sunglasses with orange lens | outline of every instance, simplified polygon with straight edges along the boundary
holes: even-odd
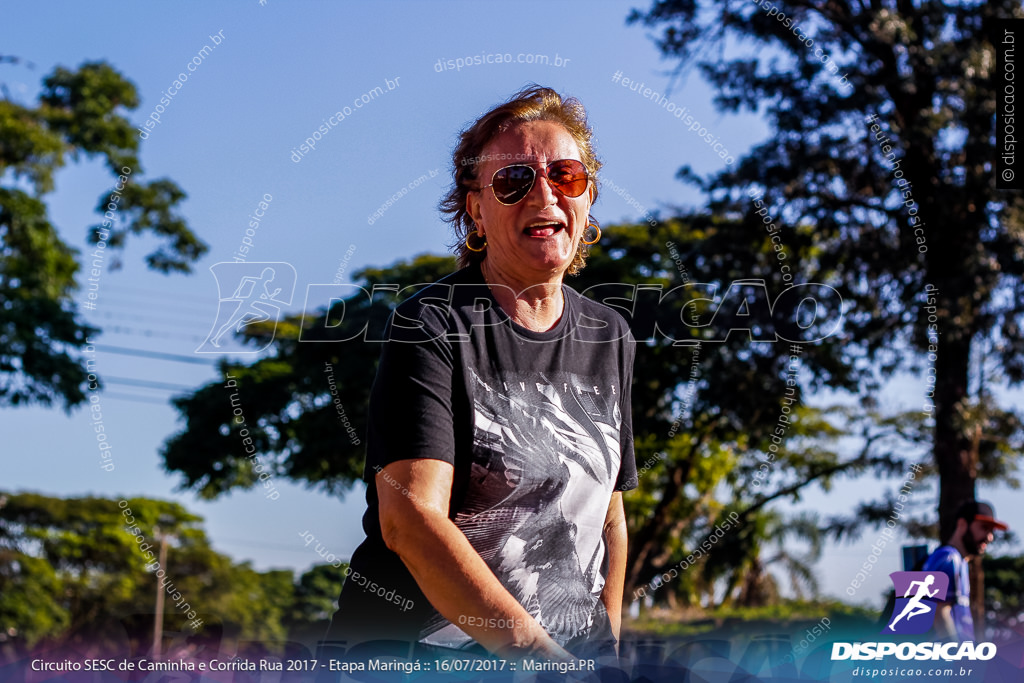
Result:
[[[532,166],[516,164],[496,170],[492,177],[492,183],[480,189],[492,188],[496,200],[503,205],[510,206],[522,201],[530,192],[535,184],[538,173]],[[585,166],[581,161],[572,159],[561,159],[549,163],[541,170],[541,174],[547,177],[550,183],[564,195],[571,198],[579,197],[586,191],[590,177]]]

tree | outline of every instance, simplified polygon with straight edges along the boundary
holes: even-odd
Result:
[[[747,607],[763,606],[779,600],[779,589],[777,581],[767,570],[771,564],[780,563],[789,575],[791,587],[798,598],[803,598],[805,588],[817,596],[818,583],[810,566],[819,559],[821,550],[821,538],[816,519],[812,516],[803,515],[789,520],[777,511],[761,511],[750,522],[759,528],[758,538],[774,543],[776,553],[763,559],[760,552],[752,555],[751,568],[741,567],[735,574],[736,578],[742,578],[742,583],[736,582],[735,591],[726,591],[726,596],[734,600],[737,605]],[[810,547],[804,556],[787,547],[791,537],[808,542]]]
[[[990,612],[988,618],[1004,624],[1019,625],[1024,618],[1024,567],[1024,556],[987,557],[983,558],[986,569],[986,604]]]
[[[115,630],[96,629],[98,624],[119,624],[128,629],[136,650],[147,651],[152,639],[154,599],[159,587],[167,592],[163,618],[169,630],[181,630],[188,624],[215,615],[224,622],[235,623],[245,637],[278,641],[287,635],[283,622],[286,612],[294,626],[303,624],[292,604],[294,585],[291,571],[256,572],[246,563],[237,564],[212,549],[198,518],[176,503],[142,498],[115,500],[92,497],[60,499],[35,493],[0,493],[0,633],[23,649],[44,640],[99,648],[118,644]],[[161,535],[169,538],[166,564],[155,566]],[[199,617],[189,617],[185,605]]]
[[[967,425],[970,363],[983,348],[1000,366],[1009,385],[1024,380],[1024,262],[1018,256],[1024,245],[1021,195],[995,190],[992,162],[996,157],[993,117],[996,94],[994,49],[986,31],[995,18],[1022,15],[1017,0],[986,2],[794,0],[762,5],[755,2],[697,2],[693,0],[656,0],[647,12],[633,12],[631,19],[659,29],[658,48],[683,69],[696,65],[717,91],[716,106],[727,113],[745,109],[766,116],[773,134],[731,168],[701,179],[686,167],[679,174],[706,190],[712,213],[753,216],[749,192],[760,192],[783,228],[783,241],[810,239],[810,258],[799,264],[804,276],[834,285],[850,305],[844,322],[848,346],[834,348],[836,362],[850,368],[875,363],[883,374],[924,368],[935,381],[922,403],[933,422],[931,448],[939,479],[939,536],[950,535],[958,503],[975,495],[978,472],[976,425]],[[726,58],[722,46],[757,47],[752,54]],[[980,576],[980,562],[971,571]]]
[[[327,564],[316,565],[300,576],[294,587],[292,598],[283,620],[292,640],[311,642],[321,639],[326,632],[332,616],[338,607],[338,599],[346,577],[347,562],[339,565]]]
[[[277,324],[276,330],[260,324],[245,325],[240,335],[245,341],[264,346],[272,334],[275,353],[246,366],[224,362],[220,367],[222,375],[233,374],[231,381],[209,383],[191,395],[173,400],[186,426],[165,442],[162,452],[166,471],[182,473],[182,485],[209,499],[236,488],[246,488],[259,484],[258,466],[273,475],[304,481],[331,493],[340,493],[362,477],[364,452],[361,439],[349,436],[346,423],[354,426],[358,434],[364,434],[367,405],[380,349],[380,336],[396,298],[393,286],[404,290],[402,297],[454,270],[453,258],[424,255],[388,268],[360,270],[355,277],[364,281],[369,297],[356,292],[328,311],[310,311],[308,319],[298,314]],[[245,426],[236,421],[233,407],[242,406],[247,419]],[[248,452],[247,437],[260,455],[259,463]],[[363,341],[363,332],[377,341]],[[330,388],[338,392],[336,404]]]
[[[101,157],[114,179],[111,191],[101,198],[97,210],[104,220],[88,229],[88,241],[95,246],[89,271],[95,279],[103,265],[118,266],[117,258],[105,259],[124,247],[129,234],[150,233],[164,242],[146,258],[150,267],[161,272],[185,272],[208,249],[187,226],[176,210],[186,195],[176,184],[165,178],[147,182],[140,181],[143,172],[138,159],[139,140],[124,112],[138,108],[139,100],[135,86],[105,62],[89,62],[73,71],[58,66],[44,81],[37,106],[20,105],[6,97],[0,101],[0,335],[0,405],[45,404],[62,403],[67,409],[83,401],[88,373],[79,354],[88,336],[99,331],[85,324],[72,297],[80,285],[81,253],[62,239],[49,218],[45,196],[54,190],[54,173],[71,159]]]
[[[796,289],[788,288],[769,234],[755,220],[697,215],[676,217],[653,226],[611,226],[574,286],[617,307],[630,323],[638,343],[633,392],[634,426],[638,467],[652,463],[640,480],[640,490],[627,498],[630,538],[627,566],[627,597],[700,547],[729,511],[745,516],[780,498],[797,497],[802,487],[832,478],[857,463],[843,462],[832,449],[794,451],[787,440],[795,436],[830,436],[829,426],[801,419],[778,435],[781,416],[801,405],[801,393],[789,371],[796,353],[796,368],[809,374],[813,383],[855,387],[859,376],[835,362],[833,349],[842,342],[829,332],[837,311],[802,331],[791,328]],[[730,567],[744,566],[759,546],[749,527],[718,542],[704,571],[712,576],[721,569],[714,564],[723,558]],[[779,467],[794,475],[776,488],[753,488],[763,460],[775,459],[782,452]],[[689,603],[684,583],[677,583],[677,597]],[[644,286],[642,291],[627,295],[629,288],[615,283]],[[732,246],[741,240],[750,246],[739,253]],[[790,255],[797,258],[804,253],[795,244]]]

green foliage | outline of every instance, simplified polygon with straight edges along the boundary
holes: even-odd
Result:
[[[258,480],[239,433],[242,428],[234,419],[232,399],[245,410],[246,426],[263,463],[273,474],[308,483],[334,493],[341,492],[362,476],[364,452],[363,441],[350,438],[329,390],[332,382],[336,386],[345,417],[360,436],[365,433],[367,403],[380,351],[380,339],[388,316],[396,302],[393,290],[377,288],[372,298],[356,295],[311,319],[291,317],[278,327],[274,342],[276,354],[247,366],[222,363],[222,375],[232,374],[237,386],[225,389],[226,382],[210,383],[193,394],[173,401],[187,426],[165,443],[162,453],[167,471],[182,473],[183,485],[210,499],[234,488],[251,488]],[[355,272],[355,278],[364,280],[368,292],[376,285],[397,284],[404,298],[423,285],[454,271],[453,258],[424,255],[386,268]],[[245,339],[263,341],[266,330],[253,325],[244,328]],[[363,329],[369,338],[377,341],[363,341]]]
[[[797,635],[802,628],[820,624],[821,618],[829,618],[831,630],[872,627],[877,619],[877,613],[871,610],[847,605],[837,601],[782,600],[769,605],[754,607],[721,606],[706,610],[692,609],[686,611],[654,610],[636,619],[626,619],[624,629],[638,637],[675,638],[714,634],[727,637],[739,627],[752,636],[767,632]]]
[[[87,373],[68,349],[82,347],[93,330],[79,322],[66,302],[73,291],[77,252],[61,241],[47,218],[43,202],[19,189],[0,188],[0,366],[0,404],[17,405],[34,401],[48,403],[60,396],[71,406],[84,400],[83,387]]]
[[[85,63],[74,72],[59,66],[45,80],[37,106],[27,106],[8,100],[0,100],[0,248],[0,405],[45,404],[62,403],[67,409],[82,402],[87,374],[78,351],[84,347],[86,338],[98,332],[80,320],[72,297],[77,289],[80,252],[65,242],[50,221],[44,197],[54,189],[54,173],[68,162],[84,156],[101,158],[123,189],[103,196],[97,210],[105,220],[89,229],[87,238],[93,245],[103,241],[112,254],[124,248],[127,234],[153,234],[162,242],[147,258],[149,266],[162,272],[190,272],[190,266],[208,249],[189,228],[176,209],[186,194],[170,180],[141,181],[143,172],[137,158],[139,140],[125,114],[139,105],[136,87],[105,62]],[[119,210],[107,212],[111,201]],[[111,257],[112,268],[119,262]]]
[[[776,620],[815,620],[825,617],[847,617],[862,618],[874,620],[878,615],[870,609],[852,606],[833,600],[816,601],[798,600],[785,600],[774,604],[757,607],[745,607],[723,606],[713,610],[712,614],[717,618],[750,621],[759,619]]]
[[[314,624],[322,626],[320,633],[326,632],[326,626],[333,614],[337,609],[337,601],[344,583],[347,563],[343,563],[339,568],[329,564],[316,565],[301,576],[295,586],[290,608],[284,618],[284,622],[292,628],[297,628],[305,625]]]
[[[675,345],[661,336],[639,341],[633,391],[635,448],[641,473],[639,490],[626,496],[631,540],[626,591],[645,585],[701,547],[731,511],[739,514],[743,524],[713,545],[714,551],[663,589],[653,592],[654,601],[691,605],[713,603],[717,587],[731,593],[745,574],[756,571],[758,554],[769,547],[769,535],[800,528],[779,517],[769,528],[757,523],[765,506],[778,499],[799,500],[801,489],[816,482],[828,487],[834,478],[892,466],[893,451],[841,458],[835,443],[851,427],[836,419],[843,412],[801,405],[804,390],[825,385],[855,389],[866,375],[837,356],[844,349],[839,333],[816,343],[795,345],[754,340],[775,339],[776,321],[770,305],[787,287],[769,236],[760,224],[703,216],[688,216],[648,226],[611,226],[574,286],[582,290],[603,283],[660,283],[663,293],[688,283],[710,283],[714,303],[696,301],[693,293],[680,297],[670,312],[657,314],[658,328],[675,339],[701,343],[699,347]],[[784,553],[778,559],[804,585],[814,588],[806,559]],[[765,286],[748,289],[743,304],[737,306],[730,287],[738,280],[764,281]],[[811,258],[809,240],[788,245],[790,262]],[[636,321],[646,315],[640,296],[635,307],[612,301]],[[792,409],[792,417],[780,434],[780,418]],[[795,376],[789,374],[792,354],[797,356]],[[722,330],[734,329],[722,342]]]
[[[144,646],[151,637],[155,596],[159,586],[156,570],[162,568],[178,593],[208,626],[215,619],[234,626],[245,639],[275,642],[287,639],[290,631],[322,629],[340,590],[341,576],[334,567],[315,567],[295,584],[291,570],[256,571],[246,563],[236,563],[211,548],[199,518],[173,502],[140,498],[119,501],[93,497],[61,499],[30,493],[0,493],[0,633],[24,647],[43,641],[59,641],[100,646],[116,642],[116,633],[95,629],[98,623],[121,623],[132,629],[131,638]],[[165,603],[165,624],[168,630],[181,630],[188,621],[183,608],[168,596]],[[155,565],[162,535],[168,538],[167,560],[161,567]],[[131,527],[124,511],[129,511],[135,523]]]
[[[111,172],[116,175],[123,166],[134,167],[138,165],[136,154],[138,143],[133,126],[117,111],[121,109],[134,110],[139,106],[138,94],[133,84],[127,81],[110,65],[102,62],[84,63],[76,72],[59,66],[44,81],[44,89],[40,98],[42,121],[50,131],[61,137],[68,153],[75,157],[81,152],[93,155],[98,154],[104,156]]]
[[[933,455],[940,477],[941,536],[948,536],[957,503],[974,495],[979,456],[969,420],[967,389],[972,358],[985,348],[1009,384],[1024,381],[1024,262],[1018,257],[1024,246],[1023,197],[994,189],[990,161],[996,157],[991,104],[996,100],[995,57],[987,26],[998,17],[1020,16],[1020,1],[964,2],[881,0],[873,3],[778,1],[772,16],[756,3],[655,0],[647,12],[634,11],[630,19],[658,29],[657,46],[683,70],[696,66],[716,90],[716,105],[722,112],[755,111],[769,122],[772,134],[733,166],[702,179],[685,166],[679,175],[705,190],[712,215],[739,217],[752,231],[724,247],[719,258],[730,260],[758,247],[763,239],[751,192],[761,194],[789,255],[788,263],[806,280],[828,283],[839,291],[847,305],[844,333],[817,350],[832,357],[833,376],[820,375],[830,386],[851,388],[843,379],[862,378],[861,390],[870,393],[877,382],[866,369],[922,371],[926,361],[935,365]],[[797,27],[813,41],[812,50],[789,28]],[[822,64],[822,53],[838,64]]]
[[[19,637],[30,645],[47,636],[63,632],[70,623],[69,610],[61,603],[62,583],[55,570],[45,560],[20,553],[5,547],[0,552],[0,625],[3,629],[4,638]]]
[[[987,609],[987,619],[1003,624],[1018,625],[1024,620],[1024,556],[985,556],[982,563],[985,576],[985,602]]]
[[[148,561],[128,529],[117,501],[91,497],[63,499],[28,493],[3,495],[4,504],[0,509],[0,546],[4,554],[4,573],[15,591],[4,591],[5,603],[0,619],[4,631],[12,630],[31,642],[43,636],[57,635],[64,627],[72,634],[87,633],[95,619],[152,610],[156,579],[145,570]],[[177,579],[178,566],[172,563],[180,557],[195,557],[197,553],[211,555],[203,533],[195,525],[199,518],[189,514],[177,504],[143,499],[126,501],[149,545],[156,549],[153,527],[159,522],[162,530],[175,535],[179,544],[170,551],[168,564]],[[51,621],[51,628],[43,629],[38,621],[24,617],[33,611],[45,614],[63,614],[65,618]],[[175,580],[184,594],[198,585],[182,570],[181,581]]]

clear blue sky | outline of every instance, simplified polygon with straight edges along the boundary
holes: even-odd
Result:
[[[174,95],[141,147],[142,178],[172,177],[189,195],[183,213],[211,249],[191,276],[162,276],[145,270],[142,259],[152,245],[147,239],[130,242],[121,271],[103,273],[96,308],[86,319],[104,329],[99,344],[210,360],[193,352],[211,330],[218,296],[209,265],[232,258],[261,196],[273,197],[254,237],[248,261],[288,261],[298,273],[297,307],[308,283],[330,283],[348,251],[348,272],[426,252],[442,253],[450,237],[435,207],[448,178],[449,155],[458,131],[478,114],[531,81],[578,96],[588,108],[607,180],[635,199],[633,204],[606,187],[594,212],[604,223],[640,219],[642,212],[701,203],[698,194],[673,178],[686,162],[702,174],[722,167],[722,160],[665,109],[612,81],[615,72],[664,93],[673,64],[662,60],[644,28],[624,25],[630,2],[398,2],[348,3],[245,0],[231,3],[6,3],[0,36],[3,53],[31,61],[35,67],[0,65],[0,78],[19,102],[33,102],[43,77],[58,65],[74,67],[91,60],[107,60],[138,86],[143,103],[130,118],[141,126],[179,73],[218,32],[223,37]],[[267,501],[260,492],[237,492],[209,503],[175,490],[179,480],[162,472],[157,450],[180,426],[167,398],[216,379],[214,366],[99,352],[96,363],[109,383],[101,401],[116,468],[102,471],[86,411],[27,409],[0,411],[6,453],[2,487],[56,495],[147,496],[175,499],[204,517],[215,548],[258,567],[308,568],[319,558],[298,539],[309,531],[339,556],[348,556],[361,539],[362,490],[356,488],[341,501],[278,481],[281,498]],[[113,181],[95,161],[82,160],[57,174],[57,191],[48,197],[52,218],[67,241],[87,252],[86,228],[98,221],[92,210]],[[737,156],[768,133],[757,116],[721,116],[712,109],[710,91],[694,73],[670,94]],[[862,544],[829,548],[820,568],[826,592],[838,595],[870,548],[871,532]],[[858,496],[852,487],[827,495],[813,491],[801,504],[824,511],[851,507]],[[347,106],[353,110],[296,163],[291,153],[329,117]],[[1011,509],[1012,492],[985,492],[1012,526],[1024,529],[1024,512]],[[370,226],[367,220],[390,196],[436,168],[442,173],[412,189]],[[496,63],[441,69],[450,61],[499,54],[536,63]],[[916,406],[922,385],[908,380],[892,392],[893,405]],[[398,86],[357,109],[352,102],[388,79]],[[883,571],[857,597],[873,601],[888,583]],[[921,491],[920,510],[934,507],[934,494]],[[895,549],[886,555],[892,570],[900,568]]]

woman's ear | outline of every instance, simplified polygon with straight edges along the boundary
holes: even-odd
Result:
[[[466,210],[476,227],[476,230],[480,236],[484,236],[483,230],[481,230],[482,223],[482,217],[480,197],[476,191],[470,191],[466,197]]]

